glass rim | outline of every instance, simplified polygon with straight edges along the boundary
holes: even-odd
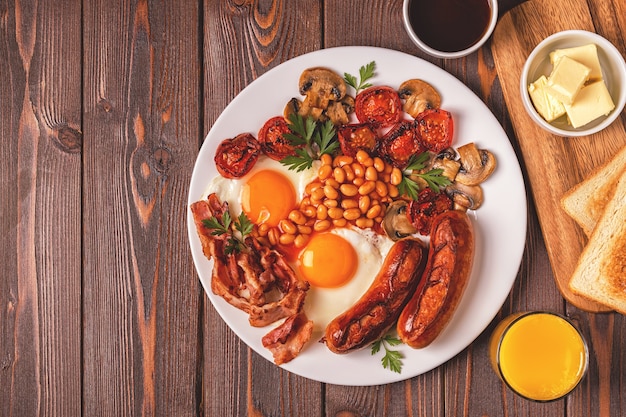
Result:
[[[509,323],[506,325],[497,341],[497,347],[495,355],[495,360],[500,378],[507,386],[513,392],[523,398],[538,403],[546,403],[556,401],[564,398],[574,391],[585,377],[587,373],[589,362],[589,352],[586,340],[582,333],[574,324],[572,320],[562,314],[550,311],[542,310],[535,310],[520,313]],[[510,329],[518,322],[529,316],[541,314],[550,315],[555,316],[563,320],[574,329],[582,342],[584,354],[583,356],[584,362],[583,368],[577,381],[571,387],[561,394],[553,398],[545,399],[538,399],[530,397],[521,393],[511,385],[503,373],[500,361],[500,351],[503,340]]]

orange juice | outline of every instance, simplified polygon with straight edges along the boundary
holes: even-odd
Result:
[[[493,367],[505,383],[515,392],[529,399],[540,401],[551,401],[562,397],[575,388],[584,375],[587,367],[587,348],[584,340],[576,328],[566,319],[556,314],[545,312],[532,312],[510,316],[497,326],[490,342],[490,352]]]

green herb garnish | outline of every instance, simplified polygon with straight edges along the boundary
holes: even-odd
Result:
[[[442,175],[444,171],[440,168],[432,169],[424,173],[418,172],[425,168],[429,158],[428,152],[424,152],[416,156],[412,156],[403,174],[403,178],[398,187],[400,193],[405,195],[414,200],[418,198],[419,186],[411,177],[411,175],[416,176],[424,180],[427,184],[429,188],[438,193],[444,188],[452,183],[446,176]]]
[[[313,162],[318,159],[324,154],[332,154],[339,146],[336,136],[336,132],[333,123],[329,120],[324,123],[317,123],[313,118],[309,116],[305,118],[296,113],[288,115],[290,131],[282,136],[292,145],[296,147],[296,155],[288,156],[282,159],[280,163],[287,166],[290,170],[294,169],[299,172],[312,167]]]
[[[348,73],[344,73],[344,79],[348,85],[352,86],[356,91],[355,95],[361,90],[372,86],[373,84],[365,82],[374,76],[375,65],[376,67],[375,61],[373,61],[368,64],[360,67],[359,72],[360,81],[356,77]]]
[[[225,248],[225,254],[230,254],[236,251],[241,252],[245,246],[244,240],[247,235],[250,234],[253,229],[253,224],[243,212],[239,216],[233,223],[232,218],[227,210],[222,216],[221,221],[214,216],[208,219],[201,220],[204,226],[212,230],[211,234],[217,236],[228,235],[227,244]],[[235,230],[230,226],[234,226]]]
[[[374,355],[379,352],[382,346],[385,350],[385,354],[381,361],[384,369],[389,369],[394,372],[401,373],[402,363],[403,356],[401,352],[390,349],[390,347],[396,346],[402,343],[399,339],[390,335],[386,335],[372,344],[371,350],[371,354]]]

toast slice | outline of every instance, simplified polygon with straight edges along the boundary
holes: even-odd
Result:
[[[626,169],[626,145],[611,159],[596,169],[591,176],[578,184],[565,193],[561,199],[561,205],[565,212],[577,222],[583,230],[586,235],[590,236],[607,203],[612,197],[615,191],[616,183],[620,176]]]
[[[577,265],[569,283],[570,289],[576,293],[612,308],[621,313],[626,315],[626,172],[625,170],[615,185],[615,193],[606,206],[578,261]]]

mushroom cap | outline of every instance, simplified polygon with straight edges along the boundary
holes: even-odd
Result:
[[[453,200],[455,209],[464,210],[477,210],[482,204],[484,199],[482,187],[479,185],[468,185],[457,182],[455,182],[446,188],[445,191]]]
[[[401,99],[405,100],[403,107],[404,111],[409,114],[415,119],[423,110],[440,108],[441,102],[441,98],[438,92],[428,83],[420,79],[411,79],[402,83],[398,89],[398,93]]]
[[[494,172],[496,165],[496,160],[493,154],[486,150],[478,149],[474,143],[469,143],[458,148],[459,159],[461,163],[461,167],[454,181],[467,185],[478,185],[488,178]]]
[[[407,211],[408,203],[403,200],[396,200],[388,206],[382,224],[386,233],[391,240],[396,241],[404,237],[408,236],[417,232],[416,228],[410,221],[407,215]]]
[[[300,94],[307,96],[312,106],[316,107],[325,108],[330,101],[339,101],[345,96],[347,89],[346,83],[340,75],[329,69],[321,67],[313,67],[304,70],[301,75],[299,81],[299,88]]]

